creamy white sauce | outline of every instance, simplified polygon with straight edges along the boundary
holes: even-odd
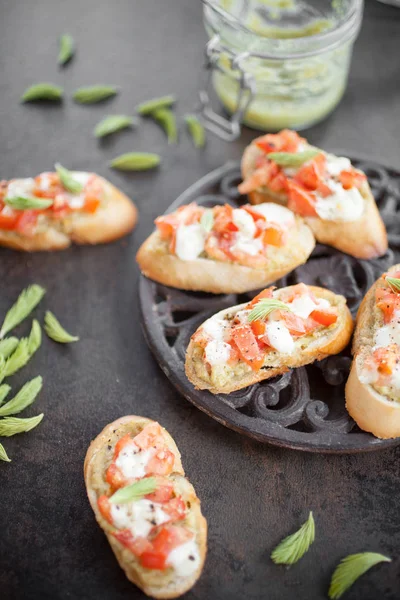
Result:
[[[33,178],[27,178],[23,179],[17,179],[10,181],[7,188],[6,197],[12,198],[19,197],[23,197],[28,198],[32,197],[33,190],[35,186],[35,182]]]
[[[138,479],[144,477],[146,473],[146,466],[155,453],[155,449],[151,448],[146,450],[141,450],[133,441],[126,445],[119,454],[115,462],[116,465],[121,471],[126,478],[133,478]]]
[[[270,202],[266,202],[261,204],[253,206],[252,210],[258,213],[265,218],[268,222],[277,224],[283,226],[289,226],[294,223],[295,219],[293,212],[283,206]]]
[[[266,332],[268,340],[270,345],[279,352],[285,354],[291,354],[294,350],[294,342],[292,337],[289,331],[286,326],[282,321],[277,320],[273,320],[266,323]]]
[[[229,359],[231,350],[231,346],[223,341],[215,340],[211,340],[206,346],[204,352],[206,362],[213,366],[216,365],[222,365],[227,363]]]
[[[110,503],[111,507],[111,514],[114,525],[119,529],[129,529],[132,533],[134,537],[147,537],[154,526],[160,525],[170,520],[169,515],[162,510],[162,505],[146,499],[120,504],[116,504]]]
[[[195,260],[204,250],[205,241],[207,236],[207,233],[203,227],[199,224],[193,224],[189,225],[180,225],[176,232],[176,245],[175,254],[182,260]]]
[[[253,238],[248,238],[238,233],[235,243],[231,247],[232,252],[242,252],[251,256],[255,256],[263,250],[263,246],[262,242],[260,238],[252,239]]]
[[[173,549],[168,556],[167,565],[173,567],[177,574],[182,577],[191,575],[198,569],[200,562],[200,557],[196,542],[193,539]]]
[[[328,183],[333,193],[325,198],[316,194],[317,199],[315,209],[319,217],[326,220],[353,221],[360,219],[364,211],[365,202],[359,190],[355,187],[345,190],[341,184],[331,179]]]
[[[375,344],[374,349],[381,347],[385,347],[391,344],[395,343],[400,345],[400,311],[395,311],[391,320],[388,324],[382,326],[375,332],[374,343]]]
[[[228,322],[222,319],[217,318],[213,317],[206,321],[202,327],[203,332],[212,338],[218,340],[223,341],[225,332],[227,327],[229,327]]]
[[[351,162],[348,158],[344,157],[339,157],[331,154],[325,153],[326,161],[326,167],[327,171],[332,177],[336,177],[344,170],[348,170],[352,168]]]
[[[313,311],[318,308],[321,309],[328,308],[332,305],[325,299],[318,299],[316,303],[309,295],[305,294],[304,295],[296,297],[292,302],[287,304],[295,315],[305,319],[308,318]]]
[[[248,322],[248,315],[250,314],[251,310],[249,309],[245,309],[238,311],[235,315],[235,321],[236,321],[242,324],[247,324]]]
[[[93,174],[91,173],[85,172],[73,171],[72,174],[73,178],[82,185],[84,186],[86,185]]]
[[[233,222],[238,228],[241,235],[246,238],[253,238],[256,232],[256,226],[254,221],[252,217],[249,213],[244,210],[240,209],[234,209],[232,218]]]

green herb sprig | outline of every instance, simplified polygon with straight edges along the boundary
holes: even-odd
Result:
[[[97,124],[93,132],[96,138],[101,138],[122,130],[126,128],[131,127],[138,122],[132,117],[124,115],[109,115]]]
[[[184,119],[186,123],[189,133],[196,148],[203,148],[205,144],[206,140],[205,129],[203,125],[199,119],[194,115],[185,115]]]
[[[56,171],[64,188],[68,191],[74,194],[78,194],[82,192],[84,186],[78,181],[74,178],[72,172],[65,168],[60,163],[56,163],[55,166]]]
[[[11,460],[8,456],[6,451],[3,445],[0,442],[0,460],[7,462],[11,462]]]
[[[157,488],[157,482],[156,478],[152,477],[148,477],[120,489],[111,496],[109,500],[115,504],[127,503],[128,502],[140,500],[142,498],[146,495],[154,492]]]
[[[285,538],[273,551],[271,555],[272,560],[277,564],[285,564],[290,565],[296,563],[308,550],[310,546],[314,541],[315,537],[315,524],[311,510],[308,519],[299,530]]]
[[[63,34],[60,38],[59,45],[58,64],[62,66],[66,64],[66,63],[70,61],[74,54],[75,49],[75,45],[73,37],[69,34]]]
[[[4,203],[16,210],[26,210],[30,209],[35,210],[43,210],[49,208],[53,203],[52,199],[39,198],[33,197],[28,197],[16,196],[14,197],[8,197],[4,198]]]
[[[400,293],[400,279],[398,278],[391,277],[387,276],[385,279],[388,284],[393,292],[398,293]]]
[[[48,101],[61,101],[63,94],[63,89],[59,86],[57,86],[51,83],[40,83],[31,86],[27,88],[21,97],[21,102],[26,103],[24,102],[41,101],[43,100]]]
[[[82,87],[76,90],[73,95],[73,99],[78,103],[83,104],[91,104],[99,102],[114,96],[118,93],[118,89],[114,86],[104,85],[93,85],[95,86]]]
[[[155,168],[160,164],[161,160],[159,154],[132,152],[123,154],[117,157],[110,162],[110,166],[116,169],[124,171],[143,171]]]
[[[35,318],[32,323],[31,331],[28,340],[28,351],[31,356],[38,350],[41,344],[42,340],[42,334],[40,324]]]
[[[152,112],[150,116],[162,127],[165,132],[167,136],[168,144],[172,144],[176,143],[178,138],[177,125],[175,116],[171,110],[167,108],[159,108]]]
[[[4,358],[5,359],[12,354],[18,345],[19,341],[18,338],[14,337],[4,338],[0,343],[0,353]]]
[[[267,158],[275,162],[278,166],[287,167],[299,167],[316,156],[322,152],[317,149],[310,149],[302,152],[291,153],[283,152],[274,152],[268,153]]]
[[[16,396],[0,407],[0,417],[4,417],[20,413],[34,402],[42,387],[42,377],[38,376],[25,384],[16,395]]]
[[[357,579],[372,567],[381,562],[391,562],[391,558],[378,553],[368,552],[363,552],[345,557],[336,568],[332,576],[329,591],[329,598],[332,600],[337,600],[352,586]]]
[[[33,284],[22,291],[17,300],[7,313],[1,328],[0,331],[0,340],[10,331],[23,321],[33,310],[39,303],[45,294],[45,289],[39,285]]]
[[[51,311],[47,311],[45,315],[44,323],[45,322],[44,328],[47,334],[50,338],[59,343],[70,343],[74,342],[79,341],[79,337],[69,334],[61,325],[55,316]]]
[[[202,215],[200,221],[200,223],[204,229],[208,232],[212,230],[214,223],[213,209],[206,209]]]
[[[279,300],[271,298],[263,298],[257,302],[257,303],[251,311],[248,316],[248,321],[251,322],[258,320],[263,320],[267,318],[269,314],[276,310],[284,310],[290,312],[292,312],[290,308],[283,302]]]
[[[44,414],[42,413],[34,417],[29,418],[7,417],[0,420],[0,436],[9,437],[20,433],[27,432],[31,430],[37,426],[43,420]]]
[[[3,384],[1,385],[0,386],[0,406],[2,405],[5,399],[11,390],[11,386],[10,386],[7,384]]]
[[[175,96],[171,95],[167,95],[162,97],[152,99],[148,101],[142,103],[137,106],[136,109],[139,114],[143,116],[151,115],[155,111],[159,109],[166,108],[170,108],[176,101]]]

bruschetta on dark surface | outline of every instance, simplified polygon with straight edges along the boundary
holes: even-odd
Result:
[[[180,207],[178,211],[156,218],[156,230],[143,244],[137,254],[138,265],[144,275],[162,284],[182,289],[216,293],[239,293],[261,288],[285,275],[307,260],[315,245],[314,235],[303,220],[284,207],[273,204],[265,204],[258,206],[245,205],[236,209],[229,205],[206,208],[193,203]]]
[[[64,249],[73,244],[99,244],[113,241],[129,233],[135,226],[137,219],[137,209],[129,198],[105,179],[93,173],[81,172],[68,172],[68,183],[64,183],[58,172],[45,172],[34,178],[15,179],[0,182],[0,245],[23,251],[50,251]]]
[[[193,487],[185,477],[178,448],[169,433],[156,422],[140,416],[125,416],[106,426],[89,447],[84,464],[84,475],[88,497],[98,522],[105,533],[116,557],[129,580],[136,584],[148,596],[160,599],[176,598],[188,591],[195,583],[201,574],[207,550],[207,523],[201,512],[200,503]]]
[[[243,181],[239,186],[239,191],[243,194],[247,194],[252,204],[274,202],[286,206],[302,217],[312,230],[318,242],[329,245],[358,258],[368,259],[380,256],[386,252],[388,244],[386,230],[368,183],[366,175],[354,167],[348,158],[335,156],[311,145],[294,131],[284,130],[277,134],[268,134],[255,139],[245,150],[241,165]]]
[[[283,373],[291,368],[302,366],[340,352],[349,342],[353,329],[353,321],[344,297],[325,289],[301,284],[279,289],[269,288],[257,295],[251,302],[223,310],[213,316],[200,326],[192,337],[186,353],[185,371],[188,378],[197,389],[205,389],[215,394],[229,393]]]
[[[397,264],[379,278],[366,295],[359,309],[353,344],[354,358],[349,378],[346,385],[346,408],[360,428],[382,439],[400,437],[400,264]]]

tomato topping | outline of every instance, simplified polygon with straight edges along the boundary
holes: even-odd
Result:
[[[271,286],[258,294],[250,301],[246,308],[251,309],[262,299],[268,298],[272,298],[273,296],[273,292],[275,288],[274,286]]]
[[[130,434],[129,433],[119,439],[115,446],[114,451],[113,459],[115,460],[118,456],[121,451],[128,445],[132,444],[132,438]]]
[[[289,195],[288,204],[288,208],[294,212],[303,216],[317,216],[315,208],[315,198],[312,193],[312,192],[304,190],[301,186],[297,184],[293,181],[288,181]]]
[[[238,231],[238,227],[234,224],[233,219],[233,208],[229,205],[226,204],[225,206],[218,206],[214,208],[214,221],[213,230],[217,233],[221,233],[219,234],[234,232]]]
[[[268,134],[258,138],[255,142],[256,146],[267,153],[274,152],[296,152],[301,141],[305,141],[295,132],[287,129],[285,129],[276,134]]]
[[[316,300],[312,293],[310,289],[305,283],[300,283],[295,285],[291,286],[287,289],[280,292],[280,300],[286,303],[290,303],[296,298],[300,296],[306,295],[310,296],[313,301]]]
[[[36,224],[39,212],[40,211],[29,210],[25,210],[21,212],[20,210],[21,214],[18,218],[15,230],[25,235],[30,235],[32,232],[32,230]]]
[[[245,324],[244,324],[233,327],[232,332],[232,339],[236,346],[241,357],[252,369],[256,371],[260,369],[264,360],[264,354],[260,349],[256,338],[250,326]]]
[[[261,234],[261,238],[264,245],[282,246],[285,241],[285,232],[278,226],[273,226],[271,225],[265,230]]]
[[[193,533],[182,527],[168,526],[163,528],[151,542],[152,549],[143,552],[140,557],[141,566],[151,569],[163,570],[167,568],[167,560],[170,553],[173,549],[185,543],[193,538]]]
[[[103,517],[112,525],[111,505],[109,501],[109,498],[105,495],[103,495],[98,498],[98,507]]]
[[[264,321],[260,320],[256,320],[250,323],[250,325],[253,332],[256,337],[264,336],[266,332],[266,324]]]
[[[113,461],[107,469],[105,478],[108,484],[114,489],[118,489],[122,487],[127,484],[127,480],[119,469]]]
[[[160,449],[164,447],[166,443],[164,438],[162,432],[161,426],[157,423],[150,423],[143,428],[142,431],[133,438],[134,443],[140,448],[144,450],[151,447]]]
[[[14,230],[18,222],[19,217],[15,212],[10,210],[9,214],[0,212],[0,229],[7,230]]]
[[[329,308],[317,309],[310,314],[310,317],[320,324],[324,326],[328,327],[336,322],[338,318],[338,310],[334,307]]]
[[[324,173],[326,161],[324,154],[320,154],[312,160],[307,162],[300,167],[294,178],[296,182],[308,189],[312,190],[316,190],[319,186],[319,185],[324,184]],[[321,156],[323,160],[317,160],[315,159],[320,156]]]
[[[178,220],[176,216],[172,214],[173,215],[166,215],[156,218],[155,223],[156,227],[158,230],[162,239],[167,241],[171,237],[174,231],[178,226]]]
[[[174,495],[174,491],[173,484],[167,479],[161,476],[156,476],[157,486],[156,490],[153,493],[146,495],[146,499],[159,503],[163,503],[167,502],[172,499]]]
[[[378,370],[381,374],[386,375],[391,375],[393,372],[397,363],[399,362],[400,347],[396,344],[391,344],[388,346],[383,348],[379,348],[374,351],[373,356],[374,361],[378,364]]]
[[[146,467],[146,473],[160,475],[167,475],[171,473],[173,469],[175,458],[174,454],[170,450],[166,449],[160,449],[154,457],[151,458]]]
[[[272,178],[270,180],[268,184],[269,189],[274,192],[280,193],[281,192],[286,192],[288,188],[287,179],[287,178],[283,172],[279,172]]]
[[[339,179],[344,189],[349,189],[355,187],[359,188],[363,183],[367,177],[362,173],[358,172],[354,169],[350,170],[346,170],[342,171],[339,175]]]
[[[276,164],[271,161],[269,161],[264,164],[258,168],[238,186],[238,190],[241,194],[245,194],[250,192],[261,187],[268,185],[271,180],[279,173],[279,168]]]
[[[100,200],[96,197],[88,195],[85,198],[85,202],[83,207],[83,211],[87,212],[92,214],[95,213],[100,205]]]
[[[125,530],[115,531],[111,533],[117,540],[131,551],[135,556],[140,557],[144,552],[152,550],[152,543],[144,537],[139,537],[135,538],[130,530],[126,529]]]
[[[378,308],[382,310],[384,317],[384,322],[386,323],[390,322],[395,311],[400,309],[400,294],[397,294],[389,289],[385,289],[379,288],[376,293],[376,300]]]

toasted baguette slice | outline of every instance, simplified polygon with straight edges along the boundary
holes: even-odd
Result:
[[[372,433],[377,437],[384,439],[400,437],[400,402],[380,393],[370,384],[360,382],[360,374],[365,362],[371,355],[374,345],[374,336],[377,329],[383,325],[383,313],[376,305],[375,295],[378,289],[388,289],[385,279],[379,278],[367,293],[360,306],[357,316],[357,321],[353,343],[353,350],[354,358],[345,391],[346,399],[346,407],[349,413],[361,429]],[[390,268],[389,273],[400,271],[400,263]]]
[[[305,216],[304,220],[314,233],[316,240],[320,243],[328,245],[357,258],[370,259],[383,255],[387,250],[388,246],[386,229],[379,212],[367,180],[360,186],[360,192],[365,202],[365,209],[360,219],[354,221],[326,220],[312,216]],[[287,205],[288,197],[286,193],[278,193],[270,190],[266,186],[248,194],[249,199],[252,204],[259,204],[265,202],[273,202],[283,205]],[[252,143],[245,150],[242,158],[241,167],[243,180],[248,177],[254,172],[257,159],[265,155],[262,150]]]
[[[168,477],[173,484],[175,489],[182,497],[188,507],[188,513],[184,520],[184,525],[195,533],[200,559],[197,570],[190,576],[178,576],[172,568],[162,571],[144,568],[132,552],[118,541],[111,533],[116,529],[102,516],[98,506],[98,499],[102,494],[110,495],[110,487],[105,478],[105,473],[112,460],[115,446],[118,441],[127,434],[137,435],[147,425],[154,422],[149,419],[137,416],[125,416],[106,426],[103,430],[92,442],[87,452],[84,465],[84,476],[88,497],[98,523],[105,533],[113,551],[120,565],[129,580],[139,587],[148,596],[159,599],[166,599],[179,597],[192,587],[200,576],[204,564],[207,547],[207,523],[201,512],[200,501],[196,495],[194,488],[184,476],[184,472],[179,451],[174,441],[165,429],[161,429],[168,448],[176,456],[172,474]]]
[[[295,216],[293,223],[287,233],[287,242],[280,246],[268,245],[264,255],[266,259],[265,264],[255,266],[251,265],[252,256],[248,256],[250,265],[241,264],[237,261],[221,260],[203,256],[190,260],[183,260],[169,251],[169,243],[162,238],[158,230],[154,232],[147,238],[138,251],[136,259],[143,274],[153,280],[168,286],[186,290],[208,292],[218,294],[241,293],[262,288],[282,277],[301,264],[305,263],[315,247],[315,240],[310,228],[306,225],[301,217]]]
[[[219,365],[211,368],[204,360],[205,352],[201,344],[196,342],[196,331],[190,342],[186,352],[185,371],[188,378],[197,389],[205,389],[214,394],[227,394],[281,374],[292,368],[299,367],[340,352],[348,345],[353,329],[353,321],[344,297],[323,288],[312,286],[307,286],[317,300],[324,299],[337,309],[338,315],[336,323],[328,327],[322,327],[311,333],[297,339],[294,352],[285,354],[272,348],[266,349],[263,365],[259,370],[254,370],[244,361],[240,359],[238,363]],[[231,320],[239,312],[246,308],[247,304],[242,304],[221,311],[202,324],[201,328],[213,319]],[[281,297],[292,288],[288,287],[277,291],[277,298]]]
[[[101,244],[116,240],[130,232],[134,227],[137,221],[137,210],[134,204],[129,198],[113,185],[102,177],[97,176],[104,187],[104,198],[94,214],[75,210],[63,218],[52,219],[50,213],[40,215],[38,222],[33,231],[27,235],[10,230],[0,229],[0,245],[8,247],[16,250],[32,252],[39,251],[49,251],[65,249],[73,243],[80,244]]]

